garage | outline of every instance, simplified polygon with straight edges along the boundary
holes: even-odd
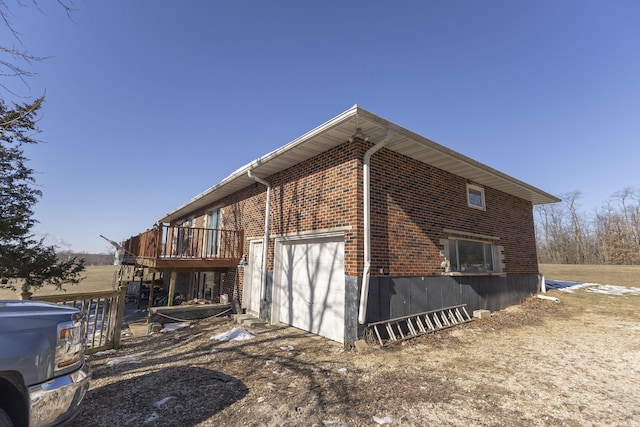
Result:
[[[340,236],[321,237],[279,241],[277,265],[279,269],[275,288],[279,321],[298,328],[342,343],[344,338],[345,275],[344,269],[344,237]]]

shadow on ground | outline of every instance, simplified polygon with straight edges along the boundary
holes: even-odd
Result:
[[[163,426],[167,425],[194,426],[206,420],[242,398],[249,392],[243,381],[217,371],[198,367],[178,366],[145,373],[89,390],[82,404],[80,413],[72,425],[76,427],[83,426]],[[110,406],[109,402],[117,402],[117,407]],[[97,418],[100,422],[96,425]]]

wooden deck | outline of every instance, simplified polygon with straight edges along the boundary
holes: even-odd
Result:
[[[122,246],[125,250],[124,262],[147,267],[155,271],[209,271],[236,266],[240,262],[243,251],[244,234],[242,230],[230,230],[160,225],[125,241]]]

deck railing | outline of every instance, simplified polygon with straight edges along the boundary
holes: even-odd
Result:
[[[116,349],[120,347],[120,341],[123,322],[126,287],[119,290],[89,293],[61,294],[31,297],[32,299],[66,305],[78,308],[84,313],[88,321],[86,348],[86,353],[90,354],[107,349]]]
[[[123,245],[126,252],[125,257],[155,258],[170,259],[240,259],[242,252],[243,235],[242,231],[232,230],[160,225],[128,239]]]

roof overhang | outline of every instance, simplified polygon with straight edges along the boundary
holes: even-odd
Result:
[[[159,219],[159,223],[168,223],[186,217],[208,206],[213,205],[221,199],[254,183],[253,179],[248,176],[247,171],[262,178],[268,177],[348,141],[359,130],[373,142],[381,141],[391,128],[394,132],[393,139],[384,147],[474,182],[529,201],[533,204],[543,204],[561,201],[556,197],[419,135],[354,105],[350,109],[285,145],[238,169],[220,182]]]

